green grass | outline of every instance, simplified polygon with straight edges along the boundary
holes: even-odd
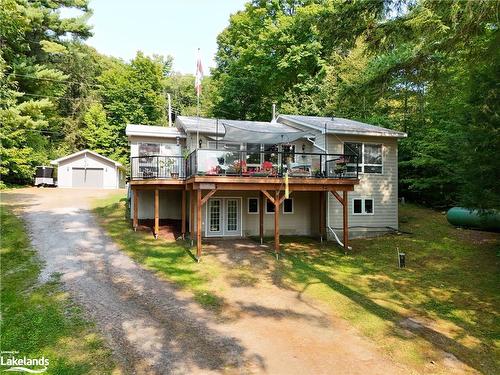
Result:
[[[456,229],[447,223],[444,215],[431,210],[412,205],[405,205],[400,208],[401,229],[413,234],[389,235],[373,239],[360,239],[351,241],[353,250],[347,257],[337,248],[330,245],[321,248],[317,243],[306,239],[284,239],[285,257],[275,271],[276,279],[328,304],[336,314],[347,319],[396,358],[419,367],[439,358],[438,349],[451,353],[471,367],[485,374],[498,374],[500,370],[500,297],[499,238],[498,234]],[[407,254],[407,265],[406,269],[398,269],[396,247]],[[404,323],[408,317],[422,323],[422,327],[408,330]]]
[[[16,184],[6,183],[2,181],[0,181],[0,190],[5,190],[16,189],[25,188],[29,186],[30,185],[22,185]]]
[[[441,213],[409,204],[400,207],[401,229],[412,234],[388,235],[372,239],[361,239],[350,241],[354,251],[347,255],[332,243],[321,245],[316,241],[305,238],[282,237],[283,258],[276,262],[271,253],[262,255],[265,261],[256,259],[249,264],[239,266],[223,264],[208,252],[200,264],[195,263],[185,243],[155,240],[150,233],[132,231],[128,220],[124,220],[124,203],[117,196],[98,202],[95,211],[108,232],[127,254],[162,277],[175,282],[180,287],[193,292],[196,301],[205,307],[222,314],[231,309],[222,297],[225,288],[231,288],[231,284],[261,287],[267,280],[321,302],[335,315],[347,320],[363,334],[370,338],[396,361],[403,363],[418,372],[429,373],[449,373],[451,368],[442,366],[442,351],[449,352],[475,370],[487,374],[500,374],[500,329],[500,295],[499,238],[499,234],[456,229],[449,225]],[[407,253],[407,268],[398,269],[396,247]],[[420,327],[408,329],[404,322],[409,317],[421,323]]]
[[[102,340],[90,323],[84,320],[79,309],[62,290],[56,275],[48,283],[39,283],[38,278],[41,267],[26,235],[22,221],[11,213],[5,206],[0,206],[1,222],[1,311],[2,317],[0,335],[1,351],[19,351],[18,356],[22,356],[38,358],[42,356],[49,359],[47,374],[108,374],[116,371],[110,350],[106,348]]]

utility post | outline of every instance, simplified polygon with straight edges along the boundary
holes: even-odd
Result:
[[[172,115],[171,98],[171,94],[169,93],[167,93],[168,105],[168,126],[171,127],[172,125]]]

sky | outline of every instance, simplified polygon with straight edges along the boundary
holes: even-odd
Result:
[[[208,67],[215,67],[214,57],[217,49],[216,37],[229,23],[229,16],[239,10],[244,9],[244,5],[247,0],[91,0],[90,5],[94,13],[88,23],[93,26],[94,37],[87,39],[87,44],[93,46],[101,53],[129,60],[134,57],[138,49],[148,55],[157,54],[173,56],[174,60],[173,70],[183,73],[195,73],[197,49],[200,48],[205,74],[209,73]],[[63,12],[63,16],[73,16],[72,11]]]

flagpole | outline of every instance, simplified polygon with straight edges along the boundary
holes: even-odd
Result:
[[[201,60],[200,48],[198,48],[196,67],[196,74],[195,85],[197,96],[197,136],[196,143],[197,141],[196,148],[200,148],[199,130],[200,122],[200,100],[201,86],[201,82],[203,74],[203,70]]]
[[[195,147],[199,148],[199,132],[200,114],[200,100],[199,89],[197,92],[197,146]]]

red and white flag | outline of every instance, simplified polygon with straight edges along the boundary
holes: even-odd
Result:
[[[201,95],[202,87],[201,85],[203,76],[203,69],[201,60],[200,49],[198,49],[198,53],[196,65],[195,86],[196,93],[198,97]]]

